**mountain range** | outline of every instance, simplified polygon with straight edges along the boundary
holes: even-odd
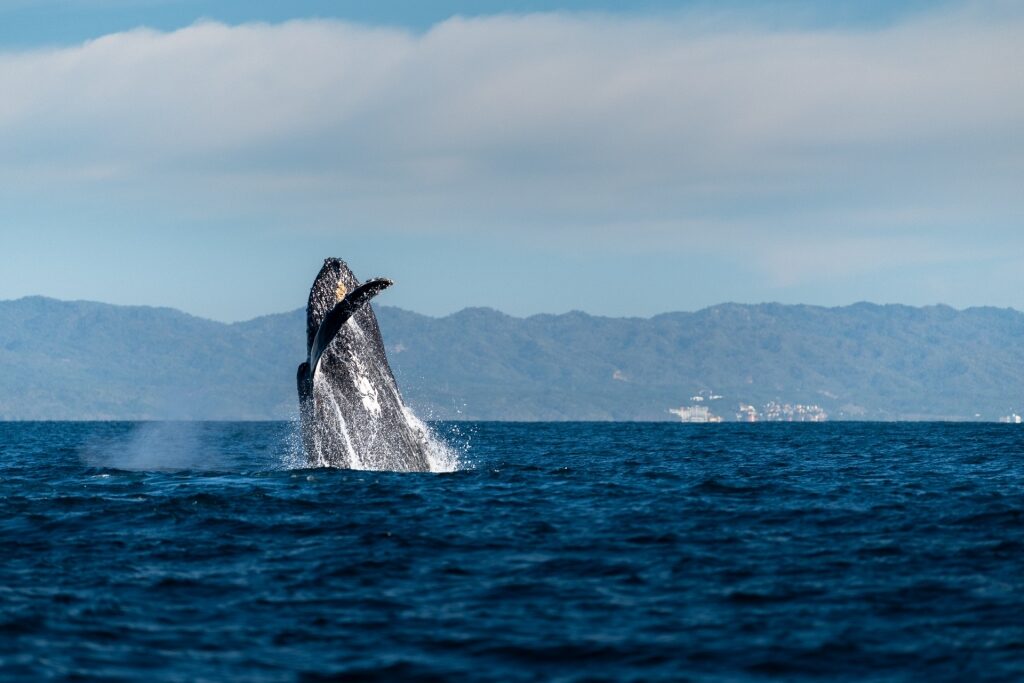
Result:
[[[743,403],[761,407],[770,402],[819,406],[832,419],[887,420],[927,419],[992,420],[1024,408],[1024,369],[1018,343],[1024,336],[1024,314],[1011,309],[859,304],[835,308],[773,304],[724,304],[693,312],[668,313],[650,318],[608,318],[577,312],[516,318],[487,308],[471,308],[443,317],[430,317],[387,306],[375,307],[392,366],[407,401],[427,419],[522,420],[677,420],[669,408],[700,404],[729,421]],[[295,367],[305,357],[303,309],[230,324],[203,319],[171,309],[30,297],[0,303],[0,420],[287,419],[296,414]]]

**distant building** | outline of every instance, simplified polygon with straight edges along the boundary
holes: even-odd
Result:
[[[771,422],[826,422],[829,415],[817,404],[794,404],[771,401],[758,408],[751,404],[740,403],[735,416],[736,421],[749,423],[766,421]],[[709,405],[710,401],[724,398],[709,391],[703,391],[698,395],[689,398],[692,404],[668,410],[673,414],[678,416],[682,422],[693,423],[723,422],[723,418],[712,413]]]
[[[713,414],[707,406],[700,405],[698,406],[685,406],[667,411],[678,416],[681,422],[688,423],[717,423],[722,422],[722,418]]]
[[[736,415],[737,421],[754,423],[758,421],[759,417],[758,410],[752,405],[744,404],[740,403],[739,410]]]
[[[763,420],[768,421],[805,422],[822,422],[827,420],[828,415],[819,405],[789,404],[781,404],[772,400],[763,406]]]
[[[1024,420],[1021,415],[1014,413],[1010,414],[1012,415],[1000,417],[999,420],[1000,423],[1017,424],[1021,424]]]

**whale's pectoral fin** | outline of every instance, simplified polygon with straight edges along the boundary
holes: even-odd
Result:
[[[300,406],[312,396],[313,389],[312,386],[312,378],[310,374],[308,362],[303,362],[298,366],[297,373],[297,387],[300,400]]]
[[[340,303],[344,303],[348,302],[354,308],[353,314],[360,308],[381,292],[394,284],[392,280],[384,278],[375,278],[368,281],[354,290]]]
[[[346,322],[375,296],[393,284],[391,280],[380,278],[369,281],[358,287],[346,296],[327,314],[319,327],[309,350],[308,365],[310,382],[315,375],[321,356]],[[339,289],[339,294],[344,295],[343,290]]]

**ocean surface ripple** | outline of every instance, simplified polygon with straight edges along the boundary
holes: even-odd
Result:
[[[0,423],[0,677],[11,680],[286,681],[366,680],[585,681],[931,680],[1024,681],[1024,428],[1012,425],[942,424],[789,424],[722,425],[567,423],[434,425],[463,447],[470,468],[440,475],[287,468],[294,459],[294,428],[286,423]]]

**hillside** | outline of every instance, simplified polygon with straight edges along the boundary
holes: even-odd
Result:
[[[886,306],[862,304],[836,308],[771,304],[751,305],[724,304],[692,313],[670,313],[648,319],[596,317],[577,312],[516,318],[488,309],[469,309],[438,319],[388,307],[376,308],[393,367],[408,401],[424,416],[439,419],[552,420],[675,420],[667,411],[701,391],[723,397],[708,403],[715,412],[733,420],[739,403],[763,404],[770,401],[820,405],[834,419],[987,419],[1024,409],[1024,370],[1017,342],[1024,337],[1024,314],[1010,309]],[[294,369],[304,355],[302,310],[227,325],[167,309],[31,298],[0,302],[0,419],[282,419],[295,413]]]

